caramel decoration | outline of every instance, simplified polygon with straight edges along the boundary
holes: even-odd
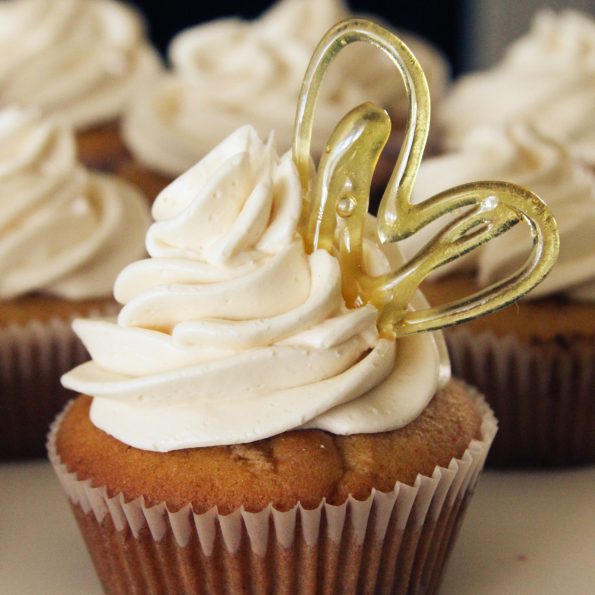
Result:
[[[334,26],[319,43],[306,72],[298,104],[293,151],[304,193],[304,211],[301,223],[301,232],[309,253],[322,248],[336,255],[341,263],[344,295],[347,305],[352,308],[371,302],[379,309],[378,327],[382,336],[395,337],[447,327],[500,309],[528,292],[544,278],[555,263],[559,248],[557,224],[546,205],[532,192],[514,184],[494,181],[469,183],[446,190],[416,205],[409,201],[428,135],[430,115],[430,96],[425,76],[415,57],[401,40],[383,27],[363,19],[349,19]],[[464,214],[447,226],[408,263],[385,275],[373,276],[366,273],[363,266],[364,225],[368,210],[372,177],[380,155],[390,135],[391,123],[386,111],[370,103],[361,104],[343,118],[332,133],[316,173],[311,160],[310,149],[316,102],[324,75],[335,56],[347,45],[357,41],[369,43],[386,53],[401,73],[409,100],[409,115],[403,144],[379,207],[377,229],[381,243],[397,242],[408,237],[443,215],[464,208]],[[521,221],[528,224],[533,240],[532,250],[524,266],[511,276],[467,297],[444,305],[415,312],[408,310],[409,302],[422,281],[434,270],[495,238]]]

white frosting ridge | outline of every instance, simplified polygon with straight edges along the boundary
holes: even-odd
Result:
[[[144,253],[143,238],[149,223],[148,211],[144,197],[130,185],[114,177],[90,173],[77,163],[74,137],[66,127],[48,120],[42,120],[32,112],[14,108],[0,111],[0,298],[5,299],[36,291],[72,299],[109,297],[114,279],[121,268]]]
[[[348,311],[341,295],[341,273],[338,260],[323,250],[307,256],[297,229],[302,200],[298,175],[289,153],[279,159],[270,141],[263,144],[253,127],[242,127],[160,194],[152,210],[156,221],[147,233],[147,245],[151,258],[125,267],[115,285],[115,295],[124,305],[118,319],[76,320],[74,328],[93,358],[62,377],[65,386],[94,396],[90,417],[95,425],[131,446],[155,451],[249,442],[303,426],[324,428],[343,434],[389,430],[407,424],[421,412],[447,375],[441,338],[430,334],[395,342],[379,338],[376,327],[377,310],[371,305]],[[370,242],[366,251],[376,271],[387,271],[390,263],[378,247]]]
[[[516,118],[526,119],[545,133],[563,144],[575,155],[591,165],[595,165],[595,119],[593,113],[595,102],[595,20],[587,15],[568,10],[557,13],[545,10],[538,13],[529,32],[510,46],[503,60],[492,69],[464,76],[455,84],[438,111],[438,118],[444,129],[447,143],[451,148],[459,147],[468,131],[477,126],[489,124],[499,125]]]
[[[281,0],[258,19],[252,22],[235,19],[218,20],[188,29],[174,38],[168,53],[174,70],[159,80],[151,90],[138,97],[128,111],[124,123],[124,137],[136,158],[150,168],[167,175],[178,175],[191,166],[213,146],[237,128],[250,122],[262,136],[275,129],[278,145],[285,151],[291,147],[295,107],[302,80],[311,55],[321,36],[335,23],[350,15],[342,0]],[[373,100],[390,109],[399,124],[406,116],[408,105],[400,79],[391,63],[376,49],[357,44],[340,54],[327,75],[318,104],[312,151],[320,155],[334,127],[342,116],[362,101]],[[439,99],[446,84],[448,67],[438,52],[414,36],[406,33],[403,37],[419,59],[428,77],[433,99]]]
[[[0,52],[3,57],[0,66],[0,105],[32,105],[80,130],[116,119],[141,85],[155,76],[160,70],[160,60],[147,41],[141,19],[125,4],[111,0],[6,0],[0,4]]]
[[[458,151],[424,161],[417,177],[414,200],[419,201],[447,188],[460,184],[483,179],[499,179],[513,182],[531,189],[547,203],[558,223],[561,238],[559,258],[547,278],[525,297],[530,299],[553,294],[563,294],[574,299],[595,301],[595,176],[584,164],[573,158],[560,144],[538,132],[526,123],[515,122],[501,127],[488,127],[478,128],[467,136]],[[531,247],[530,235],[526,225],[520,224],[508,232],[464,257],[439,269],[434,275],[441,276],[453,271],[475,271],[479,285],[486,286],[514,272],[526,259]],[[411,257],[444,223],[441,219],[404,243],[404,251]]]

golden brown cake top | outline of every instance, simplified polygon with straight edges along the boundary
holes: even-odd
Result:
[[[101,298],[85,300],[66,300],[61,298],[37,294],[32,294],[0,302],[0,328],[13,324],[24,325],[34,320],[41,322],[46,322],[54,318],[61,320],[68,320],[76,316],[89,316],[104,313],[108,310],[114,310],[118,307],[112,298]]]
[[[243,505],[248,511],[256,511],[271,503],[276,509],[287,510],[300,501],[305,507],[316,507],[324,497],[332,504],[340,504],[351,494],[358,499],[365,499],[373,488],[383,491],[390,491],[397,481],[412,485],[418,474],[431,475],[436,465],[446,466],[453,457],[460,457],[473,439],[479,437],[481,418],[464,385],[453,381],[437,394],[419,417],[404,428],[384,433],[338,436],[318,430],[300,430],[288,432],[250,444],[189,449],[160,453],[135,449],[117,440],[95,427],[89,420],[90,397],[78,397],[66,415],[57,434],[57,451],[64,464],[81,479],[92,478],[95,486],[107,485],[111,493],[121,492],[128,501],[143,495],[148,505],[165,502],[172,511],[191,503],[195,513],[202,513],[217,505],[220,513],[227,513]]]
[[[570,301],[559,297],[548,297],[535,300],[523,300],[493,314],[469,322],[464,326],[477,332],[491,331],[498,336],[512,335],[527,342],[551,339],[558,336],[570,339],[574,337],[595,337],[595,303]],[[479,287],[470,275],[452,275],[435,281],[425,283],[422,288],[429,301],[436,304],[469,294],[472,291],[477,291]]]

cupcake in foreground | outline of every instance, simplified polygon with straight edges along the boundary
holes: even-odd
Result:
[[[595,462],[595,403],[592,396],[595,383],[595,243],[593,237],[595,226],[595,175],[554,140],[549,139],[526,123],[517,122],[501,127],[484,127],[470,133],[459,151],[425,161],[420,170],[415,190],[420,199],[452,185],[479,179],[494,178],[508,179],[533,189],[547,202],[558,222],[561,238],[560,256],[549,277],[513,307],[446,332],[455,374],[480,388],[493,407],[500,422],[500,430],[489,459],[496,465],[562,465]],[[468,256],[437,271],[432,281],[424,284],[424,291],[431,302],[439,303],[488,285],[512,271],[527,251],[527,239],[515,229]],[[425,243],[422,234],[405,247],[411,252]]]
[[[401,59],[397,62],[422,102],[416,116],[413,146],[425,144],[428,92],[423,74],[410,51],[387,30],[358,18],[333,27],[315,54],[305,80],[293,153],[279,157],[270,138],[263,142],[253,127],[241,127],[162,192],[153,205],[154,223],[146,234],[150,258],[127,266],[116,280],[114,293],[124,306],[116,319],[78,320],[74,326],[93,358],[62,377],[64,385],[90,396],[79,396],[52,427],[48,443],[50,458],[68,495],[104,587],[109,592],[238,593],[249,583],[254,591],[295,593],[388,592],[436,592],[450,547],[497,427],[490,410],[474,389],[452,379],[440,333],[422,333],[428,322],[461,320],[455,304],[433,313],[410,281],[454,253],[435,244],[414,264],[403,264],[397,247],[379,245],[374,221],[367,213],[371,182],[378,156],[390,134],[389,114],[369,103],[358,106],[336,126],[316,172],[312,171],[308,142],[314,114],[307,109],[315,99],[327,59],[353,40],[381,39],[384,51]],[[522,196],[543,211],[532,222],[544,232],[538,243],[539,261],[522,275],[531,287],[547,271],[556,252],[556,236],[545,208],[535,196],[509,189],[505,204]],[[483,214],[490,207],[507,221],[513,211],[497,207],[494,198],[478,205]],[[468,304],[471,314],[496,306],[485,296]],[[407,143],[403,162],[417,167],[415,152],[411,162]],[[518,294],[518,289],[501,288],[505,300]],[[391,219],[393,204],[380,212]],[[377,231],[387,232],[380,218]]]
[[[489,124],[500,125],[515,119],[526,119],[548,136],[556,140],[575,156],[595,168],[595,41],[595,21],[591,16],[567,9],[561,12],[543,11],[537,14],[530,31],[509,48],[503,60],[492,69],[465,76],[456,83],[438,110],[439,124],[443,127],[446,147],[452,149],[460,146],[468,132],[478,126]]]
[[[279,160],[271,145],[262,143],[252,128],[240,129],[157,197],[146,242],[153,258],[130,265],[118,278],[114,295],[125,304],[117,320],[76,320],[74,328],[94,359],[64,376],[64,385],[95,398],[78,397],[50,439],[50,455],[69,496],[105,590],[113,594],[141,591],[198,593],[203,583],[211,593],[238,593],[248,567],[257,589],[294,592],[345,592],[364,580],[384,585],[410,584],[408,575],[394,576],[394,562],[381,564],[382,549],[392,547],[405,565],[424,562],[416,552],[418,535],[445,534],[429,550],[423,581],[437,581],[443,561],[441,547],[447,545],[496,429],[493,417],[465,385],[444,382],[445,353],[431,333],[394,342],[378,337],[374,306],[348,311],[341,296],[341,273],[337,259],[322,250],[307,255],[296,229],[301,207],[300,181],[289,153]],[[388,265],[381,251],[370,241],[371,266],[381,273]],[[143,552],[160,548],[164,557],[157,570]],[[347,574],[337,565],[344,553],[355,563]],[[130,502],[132,525],[125,520],[123,502]],[[75,495],[84,482],[92,485],[82,499]],[[116,516],[107,515],[108,496],[118,509]],[[323,550],[331,557],[325,568],[318,568]],[[159,527],[154,534],[146,520],[153,514]],[[368,515],[378,519],[368,539]],[[405,545],[399,549],[397,537],[404,530]],[[372,576],[359,571],[359,562]]]
[[[319,39],[328,28],[350,15],[343,0],[281,0],[257,20],[221,19],[182,31],[172,42],[169,53],[172,70],[155,84],[150,91],[139,96],[127,112],[124,122],[124,138],[135,159],[124,166],[120,173],[133,180],[169,181],[186,170],[235,129],[246,124],[252,124],[263,138],[274,129],[278,148],[284,152],[291,147],[296,99],[309,58]],[[322,90],[313,151],[316,156],[321,155],[333,126],[345,112],[364,99],[372,99],[389,109],[394,119],[394,146],[384,170],[389,171],[398,148],[407,115],[407,100],[400,81],[392,76],[392,65],[383,57],[375,56],[371,48],[349,48],[334,66]],[[440,52],[408,33],[402,37],[416,54],[429,79],[433,101],[439,101],[446,84],[448,68]]]
[[[76,131],[80,159],[88,167],[112,171],[125,152],[118,130],[118,123],[125,106],[140,87],[160,71],[160,59],[147,40],[141,19],[128,5],[112,0],[6,0],[0,4],[0,52],[3,57],[0,67],[0,106],[18,105],[33,106],[73,127]]]
[[[70,327],[73,316],[113,311],[116,305],[110,297],[113,281],[121,268],[144,254],[143,238],[149,223],[146,199],[128,183],[112,176],[91,173],[77,163],[75,138],[67,127],[40,117],[32,111],[11,108],[0,111],[0,402],[3,414],[0,423],[0,457],[42,455],[47,425],[69,396],[60,386],[59,376],[86,356]]]

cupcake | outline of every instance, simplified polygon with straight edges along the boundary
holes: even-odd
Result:
[[[0,458],[42,454],[47,425],[66,401],[68,394],[60,387],[59,376],[85,357],[84,351],[69,326],[74,315],[89,315],[115,310],[116,305],[110,297],[113,280],[122,266],[144,255],[143,239],[149,220],[145,198],[128,183],[111,176],[89,172],[77,162],[75,137],[65,125],[46,119],[29,110],[9,108],[0,111],[0,402],[3,414],[0,423]]]
[[[283,152],[291,148],[296,101],[308,60],[320,37],[328,28],[350,15],[342,0],[281,0],[257,20],[222,19],[190,28],[175,37],[168,51],[172,70],[158,81],[150,91],[137,98],[128,109],[124,121],[124,139],[134,158],[120,169],[121,174],[135,181],[144,179],[149,181],[151,191],[159,181],[163,185],[189,168],[215,145],[237,128],[250,122],[263,137],[274,129],[277,144]],[[331,132],[340,118],[357,103],[363,100],[373,100],[388,109],[393,117],[394,133],[379,172],[381,181],[385,181],[394,162],[407,116],[408,104],[402,83],[393,76],[393,65],[374,49],[348,47],[333,64],[319,98],[313,153],[320,157]],[[439,101],[446,84],[448,67],[439,52],[413,35],[407,34],[402,37],[416,54],[428,77],[433,100]]]
[[[321,249],[307,255],[297,227],[303,202],[299,177],[290,153],[279,158],[271,142],[262,142],[253,127],[242,127],[158,195],[146,241],[151,258],[131,264],[118,276],[113,294],[124,305],[116,319],[76,320],[73,326],[93,358],[62,377],[64,385],[88,396],[79,396],[54,425],[49,440],[49,455],[68,496],[106,592],[237,593],[249,582],[258,592],[435,592],[444,563],[496,428],[491,412],[474,390],[449,378],[448,361],[439,334],[422,334],[395,341],[378,335],[374,305],[348,310],[341,294],[341,270],[338,258]],[[366,242],[366,267],[376,275],[389,270],[389,258],[371,237]]]
[[[587,163],[591,168],[595,168],[595,117],[593,107],[595,103],[595,20],[589,16],[575,11],[567,10],[562,12],[542,11],[538,13],[529,32],[511,45],[501,62],[491,69],[462,77],[454,86],[438,110],[439,121],[443,128],[446,149],[455,149],[460,147],[468,132],[480,125],[501,125],[513,119],[523,119],[531,122],[545,134],[561,143],[576,157]]]
[[[3,57],[0,69],[0,108],[12,105],[34,106],[76,129],[80,160],[87,166],[112,172],[125,153],[119,130],[119,121],[125,106],[137,90],[160,71],[160,59],[147,40],[142,20],[129,6],[113,0],[8,0],[0,3],[0,50]]]
[[[455,373],[485,392],[500,422],[500,431],[490,455],[491,463],[502,466],[550,466],[595,462],[595,452],[593,387],[595,383],[595,247],[592,240],[595,223],[595,175],[582,163],[575,159],[557,142],[536,131],[530,124],[518,122],[505,125],[480,128],[469,134],[458,151],[425,161],[420,170],[416,185],[417,199],[424,198],[453,185],[478,179],[495,178],[510,180],[533,189],[548,203],[558,222],[561,238],[560,257],[548,278],[513,307],[446,332]],[[529,249],[529,239],[522,229],[515,229],[464,258],[440,269],[423,288],[431,302],[441,303],[487,286],[512,273]],[[423,234],[405,244],[406,252],[412,254],[426,239]]]
[[[367,102],[356,107],[337,125],[315,172],[308,149],[311,111],[329,53],[356,39],[378,45],[398,57],[399,71],[413,88],[411,110],[416,125],[401,161],[409,175],[416,168],[427,133],[428,85],[412,53],[389,31],[360,18],[333,26],[312,58],[299,104],[295,154],[278,155],[271,137],[263,142],[253,126],[242,126],[159,194],[153,206],[154,221],[145,238],[150,258],[127,265],[114,283],[114,295],[123,306],[116,319],[76,320],[73,327],[93,358],[63,376],[63,385],[81,393],[57,419],[48,436],[49,456],[66,491],[105,590],[111,593],[236,593],[244,591],[291,593],[434,593],[496,429],[495,417],[476,389],[453,379],[441,332],[419,332],[464,319],[451,303],[435,314],[416,288],[429,268],[454,257],[458,247],[444,245],[458,230],[451,228],[414,263],[405,263],[397,246],[378,243],[397,208],[383,202],[379,221],[367,214],[374,168],[390,129],[387,112]],[[547,207],[527,191],[506,187],[501,210],[493,199],[476,204],[481,215],[490,209],[510,223],[513,204],[544,233],[527,281],[532,286],[546,273],[557,253],[557,233]],[[467,304],[465,316],[519,295],[512,285]],[[468,195],[460,191],[452,196],[469,207]],[[416,211],[402,192],[400,206]],[[491,182],[481,191],[500,192]],[[408,234],[394,224],[389,232]]]

